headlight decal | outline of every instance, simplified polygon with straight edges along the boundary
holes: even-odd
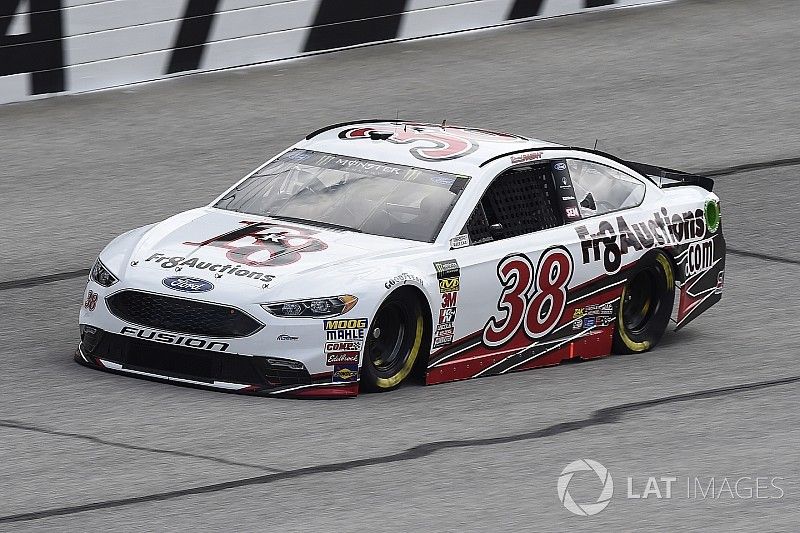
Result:
[[[341,315],[352,309],[356,304],[358,300],[355,296],[349,295],[341,295],[339,296],[304,299],[262,304],[263,308],[275,316],[289,318],[328,318]]]
[[[90,279],[104,287],[109,287],[118,282],[118,278],[98,259],[95,262],[90,272]]]

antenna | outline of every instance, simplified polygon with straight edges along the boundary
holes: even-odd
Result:
[[[441,127],[443,130],[446,126],[446,119],[443,119],[441,126]]]
[[[599,139],[596,139],[594,144],[594,148],[592,149],[597,150],[597,147]]]
[[[396,122],[399,121],[399,107],[396,111]]]

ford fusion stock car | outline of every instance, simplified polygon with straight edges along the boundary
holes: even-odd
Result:
[[[644,352],[656,346],[671,321],[678,330],[720,300],[724,282],[725,250],[719,202],[709,178],[619,159],[599,151],[568,147],[521,136],[478,129],[396,121],[360,121],[321,128],[256,169],[209,204],[121,235],[104,248],[91,269],[79,317],[81,340],[74,358],[85,365],[117,373],[230,391],[292,397],[346,397],[362,391],[391,391],[414,374],[430,384],[499,374],[620,353]]]

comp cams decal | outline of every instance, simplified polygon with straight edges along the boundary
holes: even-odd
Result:
[[[457,309],[457,299],[460,288],[460,268],[456,260],[452,259],[433,263],[437,273],[437,277],[441,299],[438,322],[435,329],[433,341],[433,349],[452,343],[454,338],[454,325]]]
[[[641,251],[658,246],[672,246],[684,244],[703,238],[706,233],[706,225],[704,221],[704,211],[700,209],[670,215],[666,208],[661,208],[660,212],[655,212],[649,220],[629,225],[624,216],[617,216],[615,220],[616,226],[609,220],[601,220],[598,224],[598,232],[590,233],[586,225],[579,226],[575,229],[581,241],[582,259],[584,264],[602,260],[604,268],[608,273],[616,273],[622,265],[622,256],[627,254],[630,248]]]
[[[368,318],[355,318],[353,319],[330,319],[324,321],[326,365],[333,366],[332,377],[332,382],[348,382],[357,381],[358,375],[358,364],[361,351],[363,346],[368,325]]]

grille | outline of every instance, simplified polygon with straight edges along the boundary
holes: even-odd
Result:
[[[260,329],[264,325],[236,308],[130,290],[124,290],[107,298],[107,305],[112,314],[123,320],[139,325],[176,332],[212,337],[241,337],[251,335]]]
[[[270,388],[282,385],[301,385],[313,383],[306,368],[296,369],[269,364],[266,357],[237,355],[169,345],[105,332],[99,335],[101,339],[88,354],[121,364],[126,369],[142,371],[162,376],[176,377],[211,384],[215,381],[253,385],[265,388]]]

